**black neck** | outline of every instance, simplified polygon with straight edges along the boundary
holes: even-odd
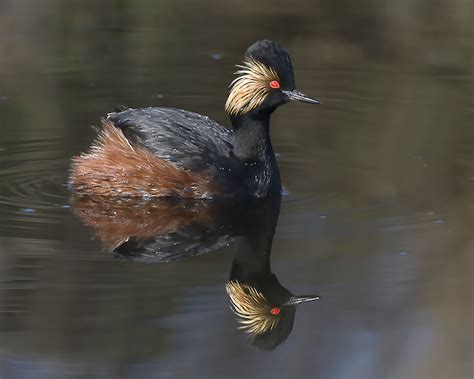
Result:
[[[253,161],[264,160],[274,156],[270,138],[269,127],[270,115],[266,114],[262,115],[258,114],[243,114],[245,115],[231,116],[231,120],[234,131],[234,147],[233,152],[239,159]]]
[[[237,232],[239,237],[236,243],[236,251],[233,262],[230,277],[231,280],[236,280],[240,282],[245,282],[257,277],[266,277],[271,275],[270,264],[270,255],[272,247],[272,243],[277,223],[280,210],[281,200],[280,196],[261,200],[253,201],[249,201],[238,208],[239,212],[233,215],[234,225],[239,228]]]
[[[279,196],[281,193],[281,182],[276,160],[271,143],[269,131],[269,127],[270,113],[252,113],[236,116],[231,116],[231,120],[234,128],[234,141],[233,154],[243,163],[244,173],[247,182],[243,181],[246,191],[253,196],[262,197],[270,194]]]

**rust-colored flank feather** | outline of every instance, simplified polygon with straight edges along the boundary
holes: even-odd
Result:
[[[82,196],[74,199],[74,211],[85,224],[95,229],[96,233],[102,242],[105,249],[111,251],[132,237],[139,241],[146,241],[148,237],[164,235],[182,229],[192,223],[206,224],[212,221],[214,209],[211,202],[206,201],[178,203],[161,200],[143,202],[141,199],[129,199],[125,201],[108,201],[101,197]]]
[[[211,198],[218,192],[210,178],[206,174],[194,173],[178,167],[167,161],[158,157],[144,147],[135,145],[128,141],[121,130],[115,127],[110,121],[102,120],[102,128],[96,141],[89,151],[73,159],[70,176],[70,183],[72,188],[76,193],[86,195],[128,197],[169,197],[192,198]]]

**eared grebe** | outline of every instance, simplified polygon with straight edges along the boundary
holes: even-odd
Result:
[[[244,61],[237,72],[237,78],[230,84],[230,93],[225,105],[233,126],[231,131],[205,116],[179,109],[154,107],[139,109],[130,109],[109,114],[103,122],[100,134],[88,153],[83,154],[73,159],[70,176],[70,186],[76,194],[121,197],[146,197],[212,198],[235,197],[261,197],[281,194],[281,181],[269,134],[269,122],[271,113],[279,106],[293,100],[319,105],[319,100],[311,99],[296,90],[292,64],[288,52],[278,44],[268,40],[262,40],[251,45],[246,52]]]

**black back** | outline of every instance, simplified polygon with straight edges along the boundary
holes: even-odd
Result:
[[[208,117],[192,112],[179,109],[169,108],[150,107],[139,109],[131,109],[109,115],[108,120],[112,121],[115,126],[121,129],[128,140],[146,147],[159,157],[186,169],[200,171],[212,165],[225,167],[229,165],[229,155],[232,148],[232,131],[224,127]]]

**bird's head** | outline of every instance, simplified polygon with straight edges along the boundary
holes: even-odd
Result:
[[[293,296],[284,288],[278,291],[285,294],[278,303],[271,302],[268,297],[256,288],[252,286],[235,281],[231,281],[226,284],[226,290],[231,302],[231,308],[238,318],[240,324],[240,328],[249,334],[251,343],[265,350],[272,350],[279,344],[285,340],[291,332],[293,325],[294,317],[297,305],[306,302],[317,300],[321,297],[316,295],[306,296]]]
[[[254,42],[247,50],[243,64],[236,66],[240,69],[236,72],[238,76],[232,81],[228,98],[225,105],[226,112],[233,117],[253,112],[258,113],[271,113],[279,106],[293,100],[314,104],[320,103],[317,99],[313,99],[296,90],[292,63],[288,52],[277,43],[267,40]]]

